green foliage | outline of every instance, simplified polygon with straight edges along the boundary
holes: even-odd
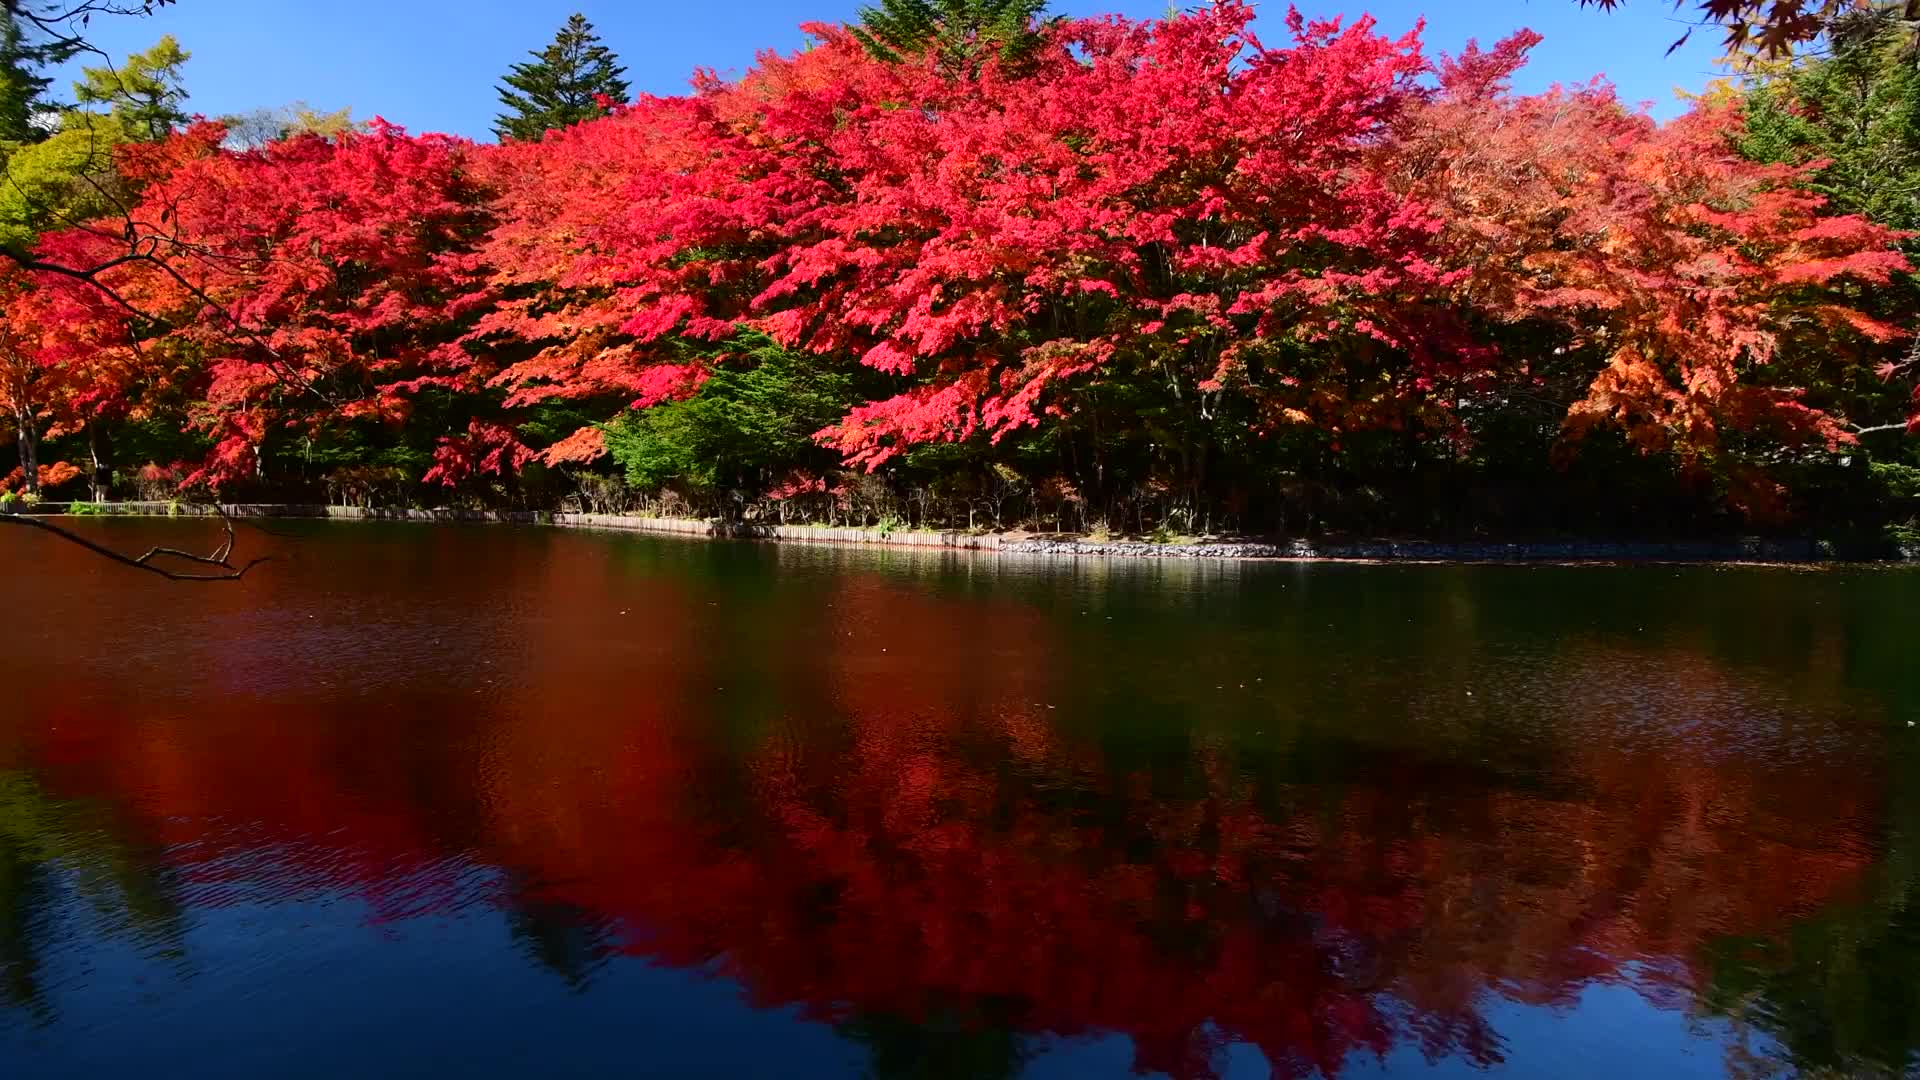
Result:
[[[177,422],[169,422],[170,418],[163,414],[125,421],[114,429],[112,440],[115,461],[131,466],[141,463],[189,461],[205,455],[212,445],[202,433],[184,430]]]
[[[1883,519],[1893,522],[1887,529],[1887,536],[1894,544],[1904,547],[1920,547],[1920,467],[1894,462],[1874,462],[1869,467],[1870,482],[1867,497]]]
[[[6,159],[7,183],[0,187],[0,245],[16,248],[30,247],[41,232],[89,222],[111,212],[125,191],[114,167],[114,149],[128,138],[120,126],[86,114],[68,114],[61,130],[42,141],[18,147]]]
[[[575,400],[544,401],[527,408],[516,428],[517,436],[530,445],[545,445],[553,443],[583,428],[591,426],[605,418],[608,412],[603,408],[594,408]]]
[[[1875,484],[1881,488],[1886,498],[1920,501],[1920,467],[1892,462],[1874,462],[1868,467]]]
[[[41,136],[34,122],[35,113],[43,107],[44,94],[52,81],[38,72],[51,61],[45,50],[28,44],[19,17],[6,7],[0,7],[0,143],[25,143],[37,140]]]
[[[1920,230],[1920,66],[1916,62],[1912,29],[1883,7],[1863,9],[1835,27],[1828,54],[1799,63],[1750,87],[1743,102],[1745,125],[1738,146],[1743,155],[1763,162],[1821,163],[1808,186],[1829,198],[1834,213],[1859,213],[1876,222],[1902,230]],[[1901,341],[1885,347],[1883,371],[1903,377],[1865,377],[1837,383],[1813,371],[1801,376],[1823,406],[1837,405],[1859,425],[1897,432],[1873,436],[1864,447],[1876,460],[1869,465],[1869,478],[1855,495],[1885,520],[1914,512],[1912,445],[1896,428],[1911,410],[1911,344]],[[1890,286],[1869,291],[1856,302],[1865,312],[1889,324],[1910,330],[1920,323],[1920,275],[1901,273]],[[1910,237],[1901,243],[1909,258],[1920,266],[1920,239]],[[1826,483],[1802,488],[1814,495],[1831,495],[1840,485]]]
[[[74,516],[99,516],[105,512],[102,506],[96,503],[85,501],[73,501],[68,504],[67,513]]]
[[[862,7],[859,22],[849,29],[871,56],[891,64],[932,53],[946,72],[957,74],[973,71],[989,57],[998,57],[1003,63],[1018,64],[1031,55],[1043,39],[1043,32],[1054,20],[1039,20],[1047,0],[882,0],[878,7]]]
[[[605,113],[602,98],[618,103],[628,100],[629,86],[615,54],[602,44],[583,14],[573,14],[546,49],[531,54],[535,61],[514,64],[498,90],[499,99],[508,111],[497,116],[494,131],[501,140],[538,141],[548,130],[560,130]]]
[[[624,469],[630,483],[647,489],[675,483],[698,491],[726,486],[765,486],[779,470],[832,460],[813,442],[812,435],[841,416],[855,399],[850,377],[819,365],[814,359],[785,351],[760,334],[735,339],[742,360],[718,368],[693,397],[625,414],[605,429],[607,448]]]
[[[7,182],[0,186],[0,246],[17,251],[32,246],[44,231],[89,223],[132,202],[115,168],[115,148],[126,142],[162,139],[188,118],[180,106],[187,96],[180,73],[189,56],[171,36],[165,36],[148,51],[133,54],[120,66],[83,67],[73,90],[82,106],[104,107],[104,111],[66,110],[48,124],[43,118],[51,113],[43,94],[49,80],[35,73],[38,67],[66,60],[70,49],[27,45],[20,21],[9,6],[0,9],[0,154],[4,155]]]
[[[175,127],[184,125],[188,118],[181,105],[189,96],[183,85],[182,69],[190,56],[171,35],[166,35],[145,52],[130,54],[120,67],[82,67],[82,78],[74,84],[76,99],[82,106],[104,106],[108,115],[129,140],[156,141],[165,138]]]
[[[1906,52],[1905,35],[1890,31],[1837,45],[1831,56],[1795,67],[1785,76],[1757,86],[1746,99],[1747,124],[1740,151],[1756,160],[1799,162],[1826,160],[1812,187],[1831,198],[1836,209],[1906,230],[1920,224],[1920,70]]]
[[[423,431],[399,431],[376,424],[352,424],[333,428],[317,436],[285,439],[271,442],[267,448],[270,460],[284,471],[295,475],[314,476],[339,468],[360,466],[397,469],[417,477],[431,464],[431,434]]]
[[[106,112],[69,110],[61,114],[51,131],[31,129],[26,140],[13,140],[5,155],[6,183],[0,187],[0,246],[18,250],[32,246],[42,232],[92,222],[131,203],[131,194],[115,169],[115,150],[125,142],[159,140],[187,119],[180,106],[188,95],[181,84],[181,69],[190,56],[168,35],[149,50],[130,55],[122,66],[82,67],[82,78],[74,84],[77,100],[84,105],[104,106]],[[0,25],[0,132],[12,128],[16,94],[27,92],[14,86],[23,67],[8,68],[7,24]]]
[[[20,502],[20,496],[16,493],[9,491],[0,492],[0,512],[11,512],[15,510]]]

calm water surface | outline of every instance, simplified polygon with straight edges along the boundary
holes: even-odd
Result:
[[[236,588],[151,581],[17,529],[0,536],[0,1076],[673,1076],[1670,1076],[1901,1075],[1920,1058],[1920,572],[1046,563],[945,554],[723,544],[528,529],[278,524],[291,538],[241,537],[286,556]],[[91,523],[127,547],[199,536],[193,523]]]

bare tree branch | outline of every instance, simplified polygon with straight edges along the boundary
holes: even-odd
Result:
[[[102,152],[90,126],[86,162],[77,177],[124,220],[124,228],[111,234],[91,222],[67,221],[66,226],[126,242],[126,251],[90,266],[72,266],[39,257],[37,253],[7,245],[0,248],[0,254],[25,270],[54,274],[87,283],[105,294],[115,305],[139,319],[163,326],[169,321],[141,309],[102,277],[117,267],[140,263],[154,267],[261,350],[279,377],[326,401],[328,396],[285,361],[259,330],[249,326],[168,260],[170,254],[198,255],[211,261],[231,257],[188,242],[177,234],[137,219],[133,208],[91,174]],[[116,563],[173,581],[237,581],[271,556],[262,556],[237,565],[233,560],[234,524],[224,507],[212,506],[223,522],[224,541],[205,556],[175,548],[156,546],[137,556],[122,553],[50,521],[28,515],[0,512],[0,525],[15,525],[48,533]],[[9,12],[45,36],[49,53],[64,59],[84,53],[98,58],[116,75],[113,58],[85,37],[92,16],[148,16],[176,0],[59,0],[43,3],[8,3]],[[29,195],[8,169],[5,179],[25,196]],[[177,562],[207,570],[176,569]],[[138,335],[131,335],[138,350]]]
[[[237,581],[258,565],[272,560],[272,556],[260,556],[238,565],[231,560],[235,540],[233,521],[217,503],[214,508],[224,523],[225,540],[212,553],[203,556],[173,548],[155,547],[136,557],[115,550],[41,518],[18,513],[0,513],[0,525],[17,525],[46,532],[119,564],[154,574],[171,581],[192,582]],[[201,566],[219,568],[219,573],[181,572],[155,562],[158,558],[169,558]]]
[[[86,39],[85,32],[93,15],[120,16],[150,16],[160,8],[173,4],[176,0],[68,0],[68,2],[46,4],[37,12],[30,3],[19,4],[14,14],[46,35],[52,48],[70,55],[84,52],[98,56],[112,64],[109,55]]]

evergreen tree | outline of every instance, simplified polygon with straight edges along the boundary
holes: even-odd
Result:
[[[1764,161],[1825,162],[1811,186],[1833,200],[1837,211],[1859,214],[1906,231],[1920,227],[1920,71],[1908,53],[1909,31],[1899,22],[1867,10],[1847,26],[1851,33],[1835,33],[1829,54],[1800,64],[1755,86],[1743,103],[1746,116],[1740,147],[1745,156]]]
[[[1752,84],[1741,103],[1745,117],[1737,147],[1747,157],[1765,162],[1823,163],[1807,186],[1828,198],[1834,213],[1857,214],[1907,233],[1900,247],[1920,267],[1920,65],[1916,65],[1914,24],[1903,4],[1883,4],[1860,9],[1834,25],[1826,55],[1808,58]],[[1853,397],[1848,412],[1880,434],[1871,444],[1875,470],[1890,483],[1920,492],[1920,457],[1902,429],[1914,406],[1913,376],[1920,373],[1920,337],[1894,344],[1879,377],[1843,389]],[[1856,305],[1887,324],[1912,329],[1920,322],[1920,274],[1905,271],[1884,286],[1863,291]]]
[[[34,141],[41,135],[32,120],[52,79],[39,73],[49,62],[44,50],[30,45],[20,20],[10,5],[0,9],[0,142],[17,144]]]
[[[617,57],[602,43],[583,14],[572,15],[546,49],[531,53],[535,60],[514,65],[498,90],[500,99],[509,111],[498,115],[494,129],[499,139],[539,140],[549,130],[558,130],[606,113],[602,100],[625,102],[630,91]]]
[[[189,96],[183,85],[182,69],[190,56],[171,35],[165,35],[146,52],[130,54],[120,67],[82,67],[82,78],[74,84],[76,99],[81,105],[102,105],[127,138],[137,141],[157,141],[164,138],[177,126],[184,125],[188,118],[181,105]]]
[[[1054,20],[1038,21],[1047,0],[881,0],[879,6],[861,8],[860,23],[849,28],[856,39],[877,59],[893,63],[932,53],[949,74],[970,73],[991,54],[1006,63],[1019,63],[1040,44],[1043,30]]]
[[[52,78],[42,73],[69,62],[84,52],[97,52],[85,36],[92,15],[150,15],[176,0],[0,0],[0,147],[46,140],[57,128],[48,118],[68,106],[45,97]],[[179,53],[178,62],[184,62],[187,54]]]

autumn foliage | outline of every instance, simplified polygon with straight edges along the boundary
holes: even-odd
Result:
[[[1255,35],[1250,7],[1234,0],[1159,22],[1105,17],[1046,24],[1044,44],[1016,64],[876,60],[844,27],[812,26],[816,46],[791,56],[766,55],[738,81],[700,75],[686,96],[642,99],[542,140],[488,147],[391,128],[230,151],[209,124],[125,152],[157,256],[103,274],[148,320],[94,304],[99,325],[146,338],[139,360],[77,391],[101,402],[140,400],[155,386],[204,445],[190,482],[223,489],[271,483],[273,448],[336,437],[413,440],[416,475],[457,487],[538,464],[578,469],[605,456],[601,427],[628,412],[696,396],[716,369],[754,365],[763,340],[853,389],[807,459],[759,464],[722,482],[757,493],[824,468],[923,468],[915,452],[950,445],[957,471],[1006,460],[1110,505],[1122,489],[1243,508],[1293,477],[1355,473],[1389,452],[1400,469],[1479,454],[1507,418],[1547,410],[1545,432],[1518,452],[1565,465],[1596,437],[1612,439],[1758,517],[1791,513],[1781,467],[1850,453],[1862,424],[1843,388],[1899,351],[1890,344],[1910,330],[1865,315],[1857,299],[1905,267],[1890,229],[1829,211],[1798,168],[1750,163],[1734,150],[1739,108],[1709,105],[1664,126],[1624,107],[1599,83],[1521,97],[1506,87],[1536,35],[1438,60],[1371,23],[1285,18],[1280,43]]]

